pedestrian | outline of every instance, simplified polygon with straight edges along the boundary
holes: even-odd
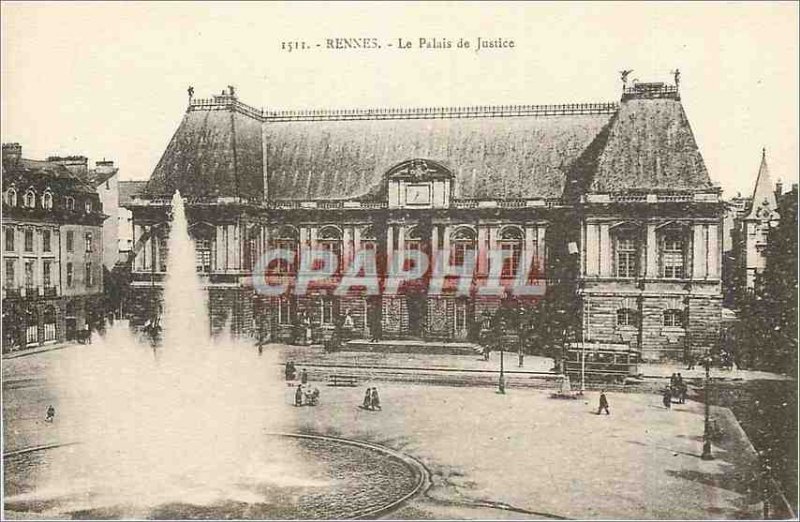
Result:
[[[601,411],[605,410],[606,414],[610,416],[609,404],[604,390],[602,390],[599,399],[599,405],[597,415],[601,415]]]
[[[365,395],[363,401],[363,408],[366,409],[371,410],[372,408],[372,404],[371,393],[372,389],[368,387],[366,390]]]
[[[371,409],[375,409],[380,410],[382,409],[380,403],[380,401],[377,388],[373,387],[372,389],[371,396]]]
[[[687,383],[681,383],[681,386],[679,391],[680,393],[679,403],[681,404],[685,404],[688,388],[686,384]]]
[[[689,355],[687,358],[687,370],[694,370],[695,366],[695,360],[693,356]]]
[[[54,420],[55,413],[55,409],[52,404],[48,406],[46,413],[46,422],[53,422]]]
[[[303,369],[301,373],[301,383],[303,384],[307,384],[308,380],[308,376],[307,371],[306,369]]]
[[[668,388],[664,390],[662,398],[663,405],[668,409],[671,409],[671,390]]]
[[[302,385],[297,385],[297,386],[295,394],[295,406],[302,406],[303,404],[303,394]]]
[[[670,387],[676,387],[677,377],[676,373],[673,373],[670,378]]]

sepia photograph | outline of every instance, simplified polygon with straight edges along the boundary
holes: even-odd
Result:
[[[1,0],[0,5],[0,81],[2,236],[2,520],[798,520],[798,227],[797,216],[800,145],[800,4],[796,2],[145,2]]]

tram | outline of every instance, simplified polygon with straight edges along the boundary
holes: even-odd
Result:
[[[567,348],[565,360],[565,371],[571,380],[585,382],[625,383],[626,379],[641,377],[637,366],[641,359],[641,353],[627,344],[584,342],[580,343],[570,343]]]

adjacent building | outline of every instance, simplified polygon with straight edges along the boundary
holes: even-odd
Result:
[[[3,291],[3,351],[75,338],[77,331],[85,329],[102,317],[103,269],[103,224],[105,217],[100,199],[93,186],[59,162],[23,159],[21,145],[14,143],[2,145],[3,217],[2,285]]]
[[[371,249],[383,260],[397,250],[421,250],[433,256],[444,250],[456,266],[471,254],[477,258],[473,287],[480,287],[495,270],[508,287],[520,266],[531,266],[525,282],[545,288],[567,273],[581,316],[580,340],[631,344],[647,359],[681,358],[715,348],[719,340],[723,206],[718,185],[711,181],[682,105],[677,85],[639,83],[624,87],[620,102],[577,104],[404,109],[289,111],[260,110],[242,103],[231,90],[209,99],[191,99],[183,119],[145,187],[129,202],[134,228],[131,299],[133,321],[141,324],[156,314],[166,265],[166,239],[170,198],[176,189],[186,198],[190,228],[197,247],[197,267],[207,285],[213,330],[229,326],[240,335],[266,331],[275,339],[288,339],[299,323],[309,324],[317,338],[342,315],[351,317],[354,335],[443,340],[472,340],[485,313],[497,309],[503,296],[431,294],[424,285],[409,285],[396,295],[335,294],[331,286],[298,296],[291,291],[298,263],[281,264],[272,277],[289,285],[284,296],[267,296],[257,293],[252,271],[265,251],[279,247],[298,253],[313,247],[327,250],[346,267],[360,250]],[[493,267],[488,251],[507,250],[503,266]]]

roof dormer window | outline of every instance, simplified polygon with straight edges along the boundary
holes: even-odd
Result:
[[[24,206],[28,208],[35,208],[36,204],[36,195],[33,189],[29,189],[25,194],[24,199]]]
[[[88,199],[85,202],[85,211],[87,214],[92,212],[93,208],[92,201]]]
[[[5,203],[10,206],[16,207],[17,203],[17,194],[16,190],[12,187],[7,190],[5,196]]]
[[[75,201],[73,197],[69,196],[68,195],[65,199],[65,203],[66,209],[70,211],[74,211],[75,207]]]
[[[42,195],[42,206],[43,208],[48,210],[52,210],[53,206],[53,197],[51,192],[47,191]]]

